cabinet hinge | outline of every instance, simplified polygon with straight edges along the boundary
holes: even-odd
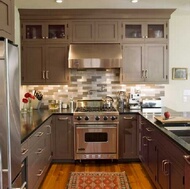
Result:
[[[168,79],[168,75],[166,75],[166,79]]]
[[[168,39],[168,35],[166,33],[166,39]]]
[[[166,50],[168,50],[168,45],[166,45]]]

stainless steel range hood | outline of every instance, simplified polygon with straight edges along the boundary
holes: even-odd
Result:
[[[83,68],[119,68],[121,67],[121,63],[122,55],[120,44],[71,44],[69,48],[69,52],[68,65],[69,68],[74,68],[78,69]]]

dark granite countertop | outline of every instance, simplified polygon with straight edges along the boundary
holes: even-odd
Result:
[[[57,115],[61,114],[68,115],[68,114],[70,115],[74,114],[69,110],[71,109],[54,110],[42,109],[38,109],[40,110],[33,110],[33,112],[29,113],[21,113],[21,143],[25,141],[31,134],[47,120],[52,114]]]
[[[35,110],[34,109],[32,113],[26,113],[28,114],[21,113],[21,142],[23,142],[39,127],[52,115],[57,115],[61,114],[68,115],[73,115],[73,113],[70,109],[54,110],[42,109],[38,109],[40,110]],[[190,153],[190,144],[186,142],[182,139],[170,131],[164,128],[165,125],[161,124],[160,122],[156,121],[154,117],[158,115],[158,116],[163,115],[165,111],[169,111],[170,112],[172,116],[181,116],[190,117],[190,112],[177,112],[173,110],[163,107],[160,113],[144,113],[140,110],[134,110],[126,109],[121,112],[118,113],[123,114],[140,114],[153,124],[160,130],[175,142],[176,142],[176,144],[180,146],[189,153]]]

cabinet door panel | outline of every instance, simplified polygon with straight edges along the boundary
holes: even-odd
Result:
[[[94,22],[81,21],[81,23],[79,20],[78,22],[74,22],[72,23],[73,25],[73,29],[72,27],[73,31],[72,32],[73,42],[90,42],[94,41],[95,37],[94,32]]]
[[[66,159],[73,160],[74,158],[73,153],[74,155],[74,131],[72,121],[72,117],[70,116],[65,116],[61,115],[63,116],[55,116],[54,119],[54,124],[55,122],[54,129],[54,145],[53,149],[54,153],[53,152],[54,159]]]
[[[167,81],[168,78],[166,58],[166,44],[147,44],[145,45],[146,49],[146,60],[147,60],[145,64],[145,75],[146,81],[157,82],[163,82]]]
[[[137,119],[136,115],[130,115],[121,116],[120,114],[119,129],[119,158],[122,159],[128,159],[138,158],[138,147],[137,130]]]
[[[14,1],[12,0],[1,0],[0,3],[0,14],[1,12],[0,21],[0,36],[3,37],[10,39],[12,42],[14,39],[14,27],[13,29],[14,23]]]
[[[123,55],[122,72],[122,82],[130,82],[134,83],[135,82],[144,81],[142,70],[143,70],[144,60],[143,53],[144,55],[144,45],[142,44],[127,44],[123,46]]]
[[[61,84],[67,83],[69,79],[68,76],[68,71],[69,73],[68,66],[68,49],[67,45],[62,45],[56,44],[58,45],[46,45],[46,83],[51,84]]]
[[[118,40],[118,34],[117,30],[118,26],[117,27],[117,22],[109,21],[105,21],[107,22],[96,22],[96,41],[105,42],[103,41],[108,42],[114,42]]]
[[[45,50],[43,46],[41,45],[31,44],[29,45],[24,45],[22,49],[22,84],[34,84],[45,83],[45,79],[43,79],[43,71],[45,71],[44,66],[44,56]]]

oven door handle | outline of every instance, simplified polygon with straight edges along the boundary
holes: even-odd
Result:
[[[108,129],[116,129],[116,126],[108,127],[101,127],[97,126],[93,127],[90,126],[89,128],[89,126],[85,127],[80,126],[76,126],[77,129],[105,129],[103,128]]]

